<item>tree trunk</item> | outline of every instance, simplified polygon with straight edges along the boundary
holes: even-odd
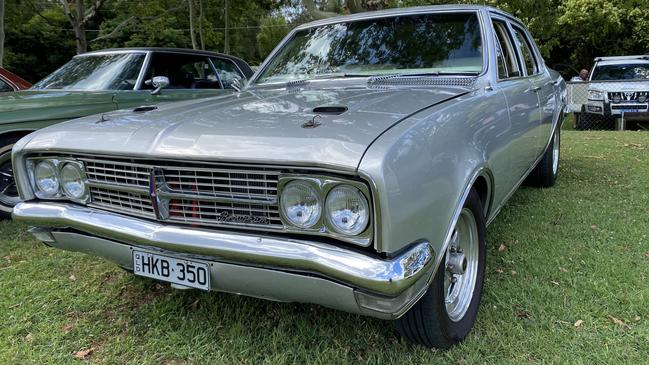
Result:
[[[225,6],[224,10],[225,12],[224,17],[225,21],[224,42],[224,53],[229,54],[230,50],[229,39],[229,21],[228,10],[229,4],[228,0],[225,0]]]
[[[204,14],[203,1],[199,0],[199,31],[200,49],[205,51],[204,32],[203,28],[204,20]]]
[[[195,20],[194,1],[195,0],[189,0],[189,14],[190,32],[191,40],[193,49],[198,49],[195,33],[194,24]]]
[[[4,0],[0,0],[0,67],[3,67],[4,45],[5,36],[4,27]]]
[[[84,0],[76,0],[76,20],[73,24],[76,39],[77,47],[77,54],[81,54],[87,52],[87,40],[85,32],[85,24],[84,20],[86,12]]]

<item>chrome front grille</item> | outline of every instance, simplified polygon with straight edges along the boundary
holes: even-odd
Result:
[[[92,204],[106,209],[118,211],[123,213],[141,215],[147,218],[156,218],[151,199],[149,195],[113,190],[109,188],[102,188],[91,186],[90,189],[90,193],[92,197]]]
[[[255,171],[232,169],[204,169],[182,168],[164,168],[164,178],[170,190],[188,194],[193,194],[195,193],[227,196],[233,198],[242,198],[271,200],[276,198],[277,186],[278,172]]]
[[[86,170],[86,174],[89,180],[109,184],[134,185],[132,186],[148,187],[151,169],[144,165],[123,162],[117,163],[112,161],[89,159],[83,159]]]
[[[280,170],[261,167],[218,165],[209,166],[192,164],[135,162],[126,160],[78,157],[84,164],[90,187],[91,205],[108,210],[164,221],[196,225],[223,226],[239,226],[278,229],[283,228],[280,218],[277,197],[277,186]]]

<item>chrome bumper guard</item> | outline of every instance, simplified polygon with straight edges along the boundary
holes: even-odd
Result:
[[[383,259],[352,250],[320,243],[250,234],[244,234],[197,228],[168,225],[68,203],[42,202],[22,202],[14,208],[13,216],[15,220],[37,227],[31,232],[40,240],[51,246],[73,251],[80,251],[106,258],[128,268],[132,265],[128,251],[136,247],[167,251],[180,256],[195,257],[212,262],[224,276],[214,278],[213,289],[283,301],[294,301],[314,303],[384,319],[393,319],[403,314],[424,294],[433,275],[435,254],[430,244],[426,242],[415,243],[393,258]],[[327,282],[327,291],[302,295],[299,290],[312,286],[317,286]],[[253,284],[265,275],[275,275],[276,280],[263,286]],[[286,285],[298,284],[292,292],[288,295]],[[231,277],[241,285],[225,282],[227,277]],[[273,289],[281,291],[283,295],[273,295]],[[62,231],[61,228],[67,228],[81,233]],[[242,276],[250,276],[245,280],[237,280]]]

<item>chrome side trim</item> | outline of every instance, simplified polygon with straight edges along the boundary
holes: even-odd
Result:
[[[221,262],[228,262],[291,271],[312,273],[341,282],[353,287],[387,296],[396,296],[413,285],[430,270],[435,261],[435,254],[429,242],[415,242],[401,253],[390,259],[384,259],[353,250],[316,242],[303,241],[248,234],[236,234],[163,224],[71,204],[47,202],[23,202],[14,207],[14,220],[38,227],[59,227],[70,228],[96,236],[130,244],[153,247],[185,254],[192,254],[208,256]]]

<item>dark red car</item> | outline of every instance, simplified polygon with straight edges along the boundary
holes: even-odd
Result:
[[[0,92],[8,92],[20,90],[30,88],[32,85],[28,82],[6,70],[0,67]]]

